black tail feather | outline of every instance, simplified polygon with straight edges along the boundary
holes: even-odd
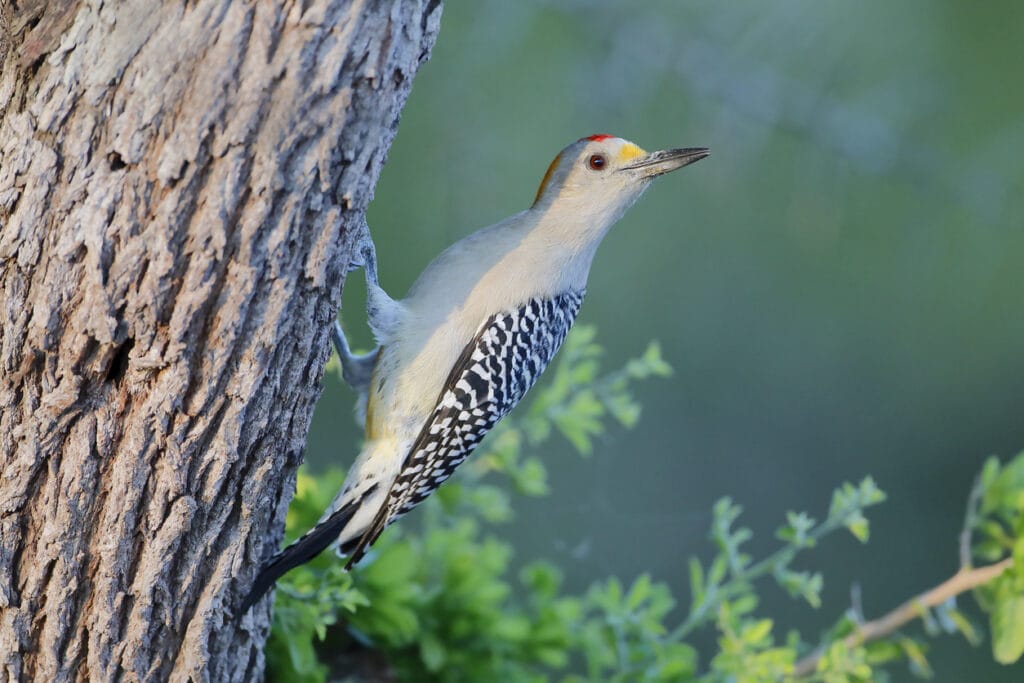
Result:
[[[292,569],[309,561],[333,543],[358,509],[360,501],[357,500],[339,509],[292,544],[273,557],[261,570],[244,601],[238,614],[240,619],[268,591],[280,577]]]

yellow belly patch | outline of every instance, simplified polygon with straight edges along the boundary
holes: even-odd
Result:
[[[379,367],[379,362],[383,351],[383,347],[379,348],[374,368],[371,376],[367,401],[365,424],[365,438],[368,442],[374,440],[380,436],[382,431],[376,421],[375,413],[377,404],[379,400],[380,388],[378,384],[377,371]]]

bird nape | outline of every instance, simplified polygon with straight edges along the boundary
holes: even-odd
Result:
[[[582,303],[593,255],[608,230],[640,196],[654,178],[707,157],[707,148],[681,148],[648,153],[629,141],[609,135],[594,135],[575,141],[556,156],[546,172],[531,207],[496,224],[478,230],[447,248],[425,268],[403,300],[392,300],[379,285],[374,250],[368,236],[361,254],[368,290],[367,317],[379,347],[368,355],[354,356],[337,322],[333,336],[345,379],[361,395],[358,404],[365,406],[365,444],[349,471],[343,487],[316,526],[266,562],[242,604],[241,616],[268,591],[280,576],[333,545],[352,567],[389,525],[429,496],[472,452],[489,430],[525,396],[565,340]]]

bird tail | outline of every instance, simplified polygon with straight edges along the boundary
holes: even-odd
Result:
[[[281,576],[292,569],[309,561],[337,540],[360,507],[362,499],[355,499],[339,508],[301,537],[286,548],[275,555],[261,570],[242,604],[239,614],[240,619],[274,584]]]

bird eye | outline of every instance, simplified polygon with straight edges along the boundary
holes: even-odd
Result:
[[[606,165],[607,161],[605,156],[600,154],[594,154],[589,157],[588,161],[588,165],[590,169],[597,171],[603,170]]]

